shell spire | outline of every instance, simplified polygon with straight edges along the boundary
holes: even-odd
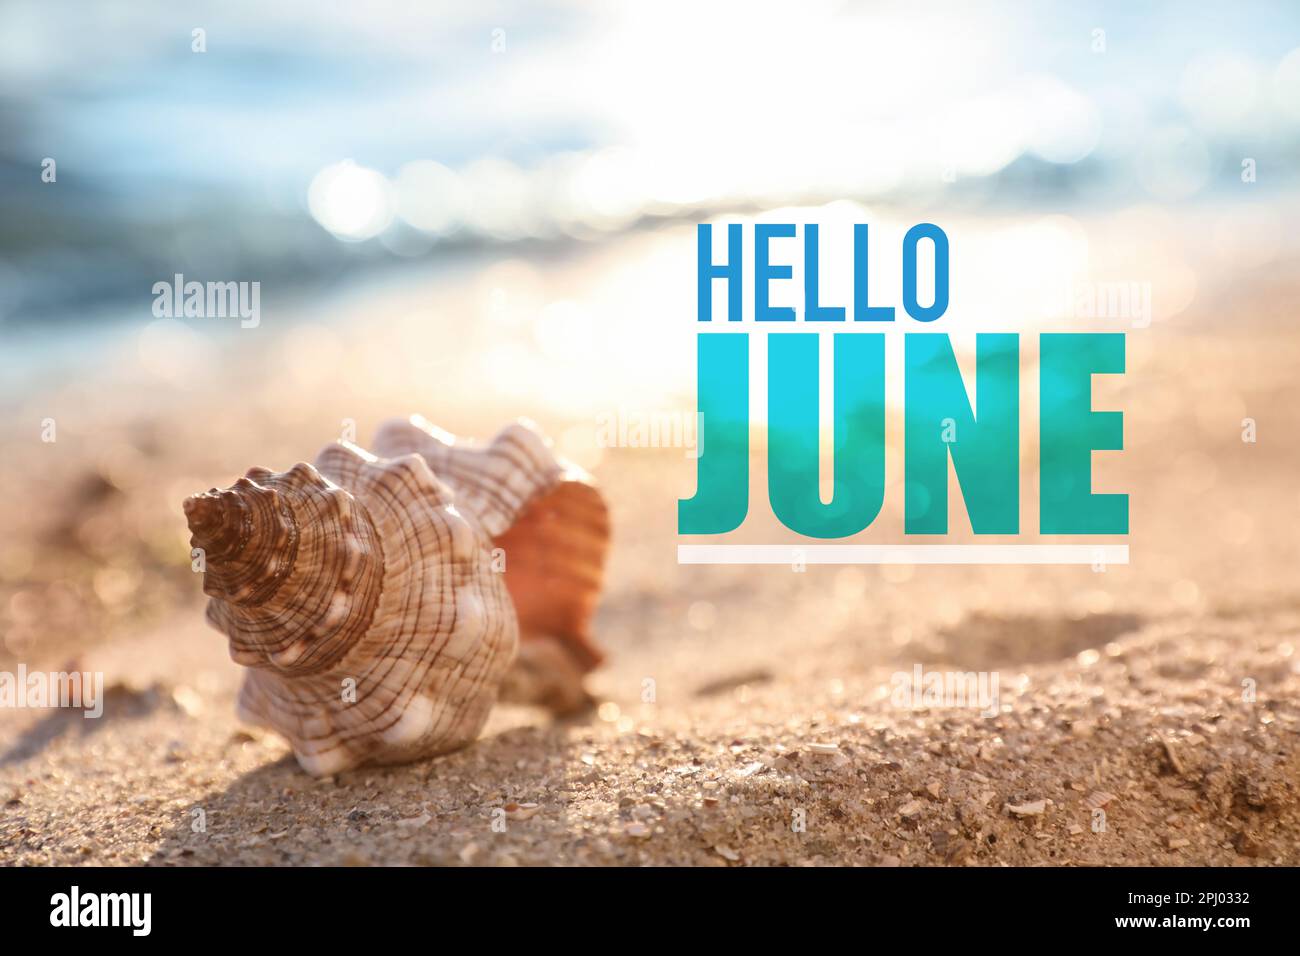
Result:
[[[300,463],[282,475],[255,468],[228,489],[193,496],[184,503],[192,534],[191,545],[205,551],[204,591],[213,599],[208,608],[209,620],[230,636],[232,659],[248,666],[268,666],[298,675],[323,670],[338,660],[368,627],[377,604],[383,553],[368,517],[354,508],[352,495],[327,481],[311,464]]]
[[[322,776],[367,763],[399,763],[459,748],[477,737],[514,663],[521,630],[547,654],[526,653],[523,660],[548,660],[560,648],[547,683],[531,696],[558,705],[575,701],[574,682],[601,658],[587,634],[600,583],[609,527],[603,501],[587,478],[556,459],[540,435],[525,425],[508,426],[484,449],[463,445],[425,424],[385,425],[375,443],[383,458],[343,441],[324,448],[312,464],[302,462],[282,474],[255,467],[229,488],[193,495],[183,504],[194,547],[203,550],[209,621],[228,636],[232,659],[249,668],[238,700],[241,717],[284,734],[305,770]]]

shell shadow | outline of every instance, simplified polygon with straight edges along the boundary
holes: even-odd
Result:
[[[6,767],[26,760],[37,755],[56,740],[68,734],[74,734],[83,739],[93,736],[114,720],[132,720],[145,717],[162,708],[177,709],[166,689],[157,683],[141,690],[120,685],[109,686],[104,693],[103,712],[99,718],[87,718],[78,708],[53,708],[44,716],[21,732],[15,742],[0,755],[0,767]]]
[[[582,743],[567,732],[575,720],[512,728],[483,738],[462,750],[415,764],[357,769],[320,781],[305,774],[290,754],[262,765],[196,801],[164,837],[146,865],[377,865],[548,864],[550,851],[562,834],[566,847],[573,848],[574,829],[582,825],[571,816],[566,795],[575,784],[590,784],[600,771],[581,762]]]

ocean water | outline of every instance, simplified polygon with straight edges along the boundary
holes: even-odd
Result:
[[[159,2],[94,4],[13,0],[0,9],[0,371],[8,391],[75,374],[151,325],[152,286],[179,273],[197,281],[260,282],[269,306],[291,312],[390,281],[441,284],[455,268],[472,278],[500,261],[530,260],[542,271],[574,250],[616,244],[615,260],[591,254],[592,267],[654,277],[667,291],[644,298],[656,281],[633,280],[636,309],[578,283],[534,304],[539,311],[569,299],[640,317],[646,300],[679,311],[694,269],[677,258],[689,235],[643,269],[637,239],[715,216],[785,208],[824,209],[841,200],[888,222],[932,220],[972,234],[981,268],[969,274],[962,308],[1004,309],[1009,298],[1038,311],[1043,291],[1004,287],[1015,270],[1051,277],[1053,296],[1082,272],[1121,281],[1102,259],[1104,223],[1190,222],[1206,206],[1245,210],[1223,228],[1262,238],[1253,258],[1267,263],[1276,220],[1267,210],[1295,190],[1300,141],[1300,8],[1249,2],[1222,14],[1169,3],[967,7],[829,3],[720,5],[703,14],[690,5],[371,3],[363,5],[235,2],[195,9]],[[1186,255],[1163,248],[1134,279],[1186,288]]]

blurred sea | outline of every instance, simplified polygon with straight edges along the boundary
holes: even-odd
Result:
[[[512,260],[565,261],[593,242],[626,233],[659,234],[713,216],[853,200],[880,217],[1033,224],[1055,215],[1068,244],[1073,222],[1166,216],[1162,229],[1193,230],[1206,209],[1266,246],[1260,266],[1286,241],[1278,213],[1300,182],[1300,9],[1293,4],[1239,3],[1219,12],[1177,4],[937,5],[839,3],[698,5],[331,3],[79,3],[68,0],[11,0],[0,9],[0,371],[6,390],[96,363],[110,345],[154,323],[152,285],[177,273],[202,281],[259,281],[265,307],[296,303],[300,314],[346,290],[385,284],[437,283]],[[55,182],[41,179],[45,159],[55,160]],[[1254,161],[1254,181],[1242,182],[1244,160]],[[692,280],[689,261],[673,283]]]

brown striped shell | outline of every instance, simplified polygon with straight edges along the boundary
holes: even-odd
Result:
[[[282,475],[255,468],[228,489],[193,495],[184,504],[194,547],[203,549],[209,621],[229,637],[231,658],[249,668],[239,698],[240,717],[284,734],[305,770],[323,776],[366,763],[401,763],[456,749],[477,737],[514,662],[520,631],[578,677],[601,660],[587,630],[601,584],[609,527],[604,501],[586,475],[558,460],[539,433],[523,423],[507,426],[485,447],[462,445],[418,418],[384,424],[373,445],[377,455],[343,441],[324,448],[313,464],[299,463]]]

